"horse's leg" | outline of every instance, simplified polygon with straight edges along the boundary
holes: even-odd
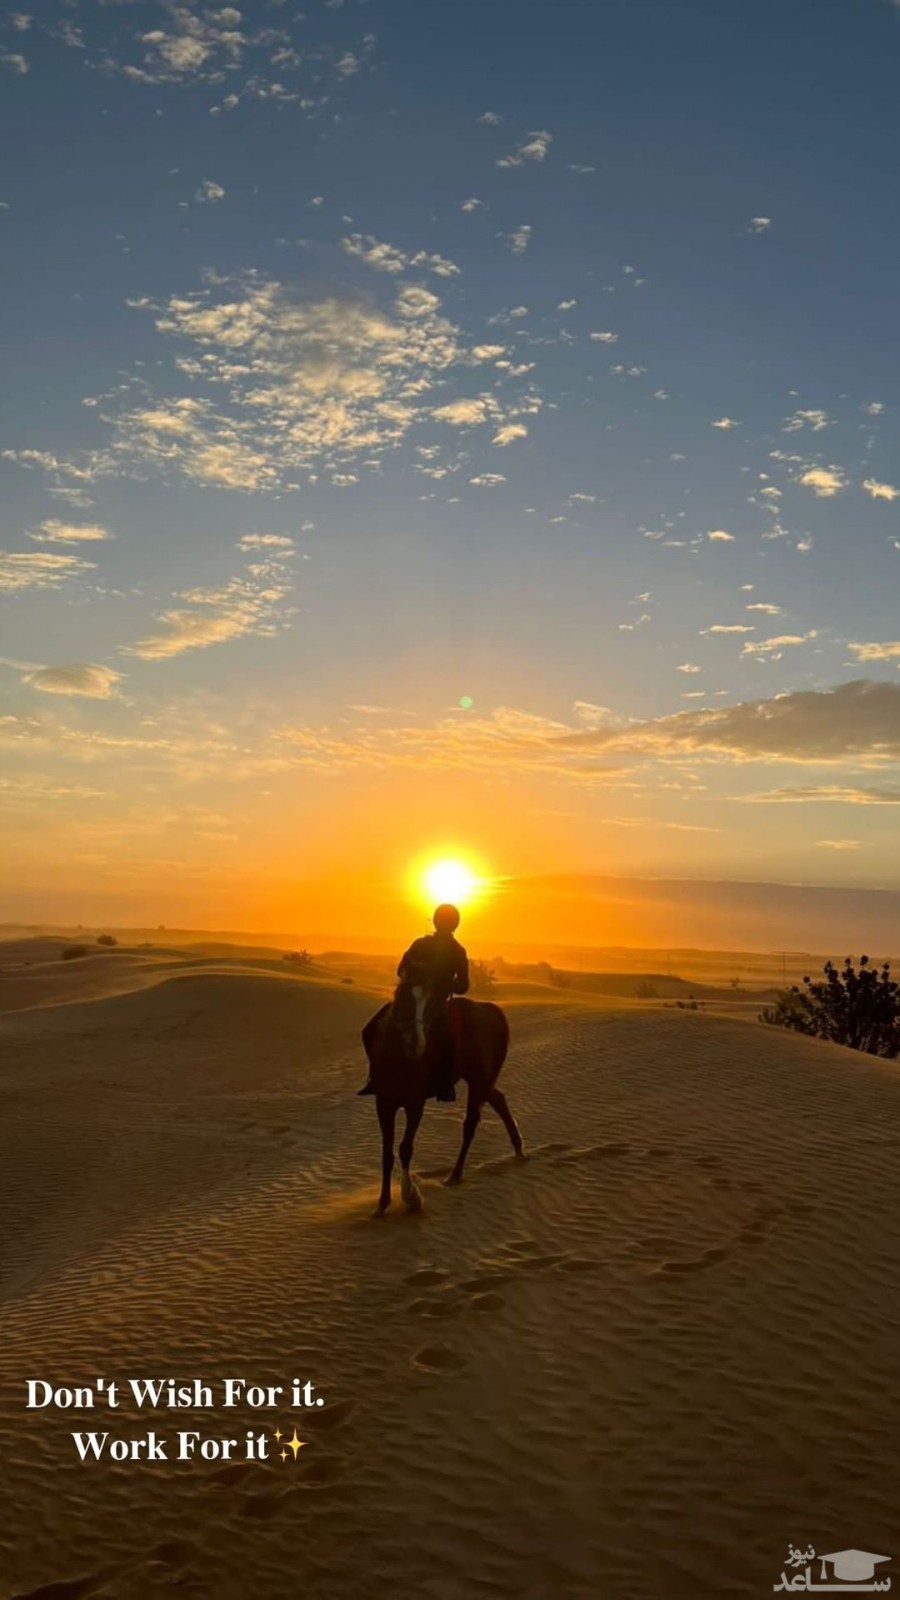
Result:
[[[406,1124],[403,1139],[399,1147],[399,1153],[401,1164],[401,1198],[410,1212],[420,1212],[423,1203],[420,1190],[410,1174],[410,1166],[413,1153],[415,1135],[421,1121],[424,1109],[424,1101],[418,1101],[406,1106]]]
[[[394,1162],[394,1145],[396,1110],[394,1103],[387,1102],[380,1097],[376,1097],[377,1113],[382,1135],[382,1185],[378,1203],[374,1215],[379,1218],[384,1215],[391,1203],[391,1178]]]
[[[525,1159],[523,1143],[519,1129],[513,1117],[504,1094],[495,1086],[488,1092],[487,1099],[488,1104],[495,1110],[501,1119],[510,1139],[517,1159]]]
[[[459,1153],[453,1170],[445,1181],[446,1185],[458,1185],[461,1181],[466,1158],[480,1120],[480,1109],[484,1096],[483,1087],[479,1079],[478,1085],[469,1080],[467,1106],[464,1120],[462,1140]]]

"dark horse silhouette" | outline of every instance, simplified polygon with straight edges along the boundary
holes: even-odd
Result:
[[[425,1025],[429,1002],[423,991],[416,991],[416,1036],[398,1026],[392,1004],[385,1005],[367,1024],[361,1036],[369,1061],[382,1137],[382,1185],[375,1216],[382,1217],[390,1205],[396,1118],[400,1108],[406,1112],[406,1126],[399,1150],[401,1165],[401,1196],[409,1211],[421,1210],[422,1194],[409,1173],[415,1138],[423,1113],[434,1063]],[[456,997],[448,1002],[450,1027],[454,1045],[453,1080],[467,1083],[468,1095],[460,1151],[446,1183],[459,1184],[484,1103],[488,1103],[502,1119],[517,1158],[524,1159],[522,1138],[503,1093],[495,1085],[508,1051],[509,1030],[506,1018],[498,1005]]]

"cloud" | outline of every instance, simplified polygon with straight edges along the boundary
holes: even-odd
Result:
[[[848,648],[856,657],[857,661],[864,663],[900,659],[900,641],[891,641],[880,643],[849,643]]]
[[[811,630],[803,635],[785,635],[773,637],[763,640],[744,643],[743,653],[757,655],[781,653],[785,648],[796,647],[812,641],[819,636],[816,630]]]
[[[251,534],[242,536],[238,543],[238,548],[243,551],[248,552],[259,549],[270,548],[276,548],[286,552],[291,551],[295,548],[293,539],[287,536]]]
[[[527,140],[520,145],[512,153],[496,162],[497,167],[507,168],[519,166],[528,161],[542,162],[547,156],[552,139],[552,135],[545,130],[538,130],[529,134]]]
[[[486,203],[476,197],[471,197],[460,204],[460,209],[466,213],[472,213],[480,209],[486,209]]]
[[[469,479],[470,483],[476,486],[480,486],[495,487],[507,481],[504,475],[496,473],[488,472],[473,477]]]
[[[808,804],[900,805],[900,788],[828,785],[821,786],[787,787],[740,797],[745,803]]]
[[[531,225],[523,224],[505,236],[510,248],[515,255],[521,255],[526,251],[531,241],[532,229]]]
[[[501,427],[493,438],[492,443],[497,446],[506,446],[516,440],[527,436],[528,430],[526,426],[516,423],[507,423]]]
[[[44,666],[25,673],[23,679],[29,686],[46,693],[95,699],[107,699],[115,697],[122,674],[102,665],[80,663],[55,667]]]
[[[69,579],[78,577],[94,568],[95,564],[83,561],[75,556],[42,552],[9,553],[0,551],[0,591],[14,592],[29,589],[45,589],[55,587]]]
[[[698,673],[702,670],[697,664],[689,663],[683,663],[677,666],[676,670],[684,674],[692,675]]]
[[[811,488],[816,496],[820,498],[831,498],[846,487],[846,479],[841,468],[833,467],[826,468],[818,467],[809,468],[801,474],[798,480],[800,484]]]
[[[746,634],[755,631],[753,626],[740,624],[714,624],[708,628],[701,630],[701,634],[708,635]]]
[[[482,424],[494,415],[495,403],[490,395],[476,398],[461,398],[432,409],[431,414],[435,419],[455,426],[473,426]]]
[[[196,203],[214,204],[220,202],[225,196],[226,191],[221,185],[210,179],[203,179],[194,196]]]
[[[622,722],[603,714],[603,707],[576,727],[501,706],[489,716],[450,717],[430,727],[366,729],[349,735],[328,728],[290,727],[280,729],[277,736],[299,765],[314,765],[329,773],[352,766],[457,768],[501,772],[537,769],[591,784],[641,760],[683,762],[686,756],[743,763],[841,764],[865,759],[900,758],[900,685],[856,681],[831,690],[802,691],[722,708],[701,707],[642,722]]]
[[[354,234],[342,239],[342,247],[346,253],[359,259],[375,270],[393,273],[399,273],[405,270],[409,263],[409,258],[400,250],[371,236]]]
[[[710,541],[717,542],[735,542],[735,536],[726,530],[720,529],[708,531],[707,537]]]
[[[16,75],[24,76],[29,72],[29,65],[23,54],[0,51],[0,64]]]
[[[307,298],[255,273],[236,281],[210,276],[200,293],[174,296],[159,307],[144,299],[131,304],[154,315],[157,327],[175,346],[178,368],[192,383],[191,393],[155,401],[141,386],[139,403],[112,417],[112,444],[78,468],[39,451],[16,453],[21,463],[86,478],[150,469],[160,475],[177,471],[193,481],[241,490],[297,488],[301,473],[345,473],[348,463],[361,459],[370,467],[434,412],[440,421],[452,419],[447,406],[434,408],[431,392],[453,369],[494,358],[499,346],[467,346],[456,327],[441,313],[439,298],[423,285],[392,285],[391,303],[383,309],[362,296],[341,295]],[[499,424],[540,409],[539,396],[517,392],[513,405],[484,401],[482,416]]]
[[[607,331],[594,331],[589,334],[589,338],[594,341],[606,344],[613,344],[617,342],[619,337],[618,333]]]
[[[890,484],[870,478],[863,481],[863,489],[870,494],[873,499],[883,499],[890,502],[900,497],[900,489]]]
[[[724,416],[711,423],[711,426],[719,430],[725,431],[734,429],[741,425],[738,421],[726,416]]]
[[[41,523],[39,532],[30,532],[28,538],[40,543],[62,543],[60,544],[99,542],[115,539],[115,535],[105,528],[96,524],[82,525],[64,523],[57,519],[48,519]]]
[[[749,224],[748,231],[758,234],[768,231],[772,224],[772,219],[764,216],[758,216],[752,218]]]
[[[796,410],[784,423],[783,432],[796,432],[808,427],[815,432],[821,431],[832,425],[832,420],[825,411],[813,409]]]
[[[188,608],[175,607],[160,615],[161,630],[140,640],[123,652],[145,661],[162,660],[248,635],[273,636],[286,622],[279,608],[291,589],[286,569],[279,561],[268,559],[246,567],[243,572],[218,589],[196,589],[182,592],[177,598],[188,602]]]
[[[841,851],[842,850],[852,850],[860,847],[861,841],[854,839],[825,839],[816,841],[817,847]]]
[[[745,609],[771,615],[782,615],[782,607],[771,603],[756,602],[747,605]]]

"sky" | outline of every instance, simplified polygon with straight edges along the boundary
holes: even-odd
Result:
[[[897,318],[900,7],[889,0],[683,0],[428,0],[325,0],[215,7],[120,0],[25,1],[0,16],[0,803],[6,844],[0,919],[399,932],[419,915],[418,863],[460,856],[486,883],[471,918],[487,935],[603,942],[695,934],[689,892],[651,930],[637,910],[656,881],[900,889],[895,825],[900,801],[900,339]],[[734,943],[779,944],[779,909],[747,921],[734,894]]]

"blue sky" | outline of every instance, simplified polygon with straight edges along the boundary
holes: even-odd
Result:
[[[0,23],[0,253],[4,357],[0,419],[3,802],[18,858],[15,914],[62,912],[90,895],[135,913],[148,896],[177,916],[209,903],[236,917],[259,885],[343,872],[382,851],[388,875],[434,832],[480,852],[496,874],[627,872],[900,885],[883,863],[900,794],[900,647],[895,609],[900,555],[895,177],[900,8],[886,0],[783,0],[732,8],[710,3],[328,3],[211,7],[118,3],[25,5]],[[397,814],[414,819],[402,842],[380,843]]]

